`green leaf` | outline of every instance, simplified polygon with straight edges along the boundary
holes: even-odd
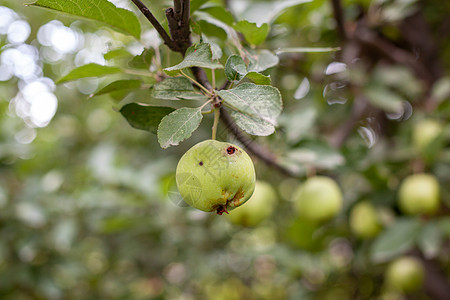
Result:
[[[248,133],[252,135],[261,136],[267,136],[274,133],[275,129],[274,125],[260,118],[256,117],[236,111],[231,111],[231,115],[237,125],[243,130]]]
[[[228,59],[225,66],[225,73],[228,80],[233,81],[240,81],[244,78],[247,78],[251,80],[255,83],[259,85],[270,85],[271,81],[270,77],[256,72],[248,72],[244,60],[240,56],[236,55],[231,55]]]
[[[175,110],[172,108],[166,107],[146,106],[140,105],[136,103],[129,103],[121,108],[120,112],[125,118],[132,127],[152,132],[152,133],[157,134],[158,126],[163,118]]]
[[[231,113],[239,125],[242,125],[242,129],[251,134],[264,136],[269,135],[274,132],[277,118],[281,112],[282,106],[282,102],[280,92],[275,87],[269,86],[256,85],[252,83],[244,83],[232,89],[219,91],[218,95],[224,100],[224,104],[241,114]],[[242,114],[247,115],[243,120],[239,120]]]
[[[211,69],[220,69],[224,66],[218,62],[214,62],[212,59],[212,53],[210,45],[206,43],[200,43],[187,48],[186,55],[182,62],[174,66],[164,69],[165,72],[170,76],[174,76],[178,74],[180,70],[187,68],[194,67],[199,67]]]
[[[141,31],[140,24],[136,16],[133,12],[122,8],[118,8],[113,4],[106,0],[59,1],[57,0],[39,0],[29,5],[56,10],[61,12],[102,22],[121,32],[132,35],[138,39],[140,38]]]
[[[402,98],[398,94],[394,92],[389,90],[382,86],[369,86],[365,91],[369,101],[371,104],[384,110],[388,112],[397,113],[403,110]]]
[[[244,61],[240,56],[236,55],[231,55],[227,60],[226,64],[225,65],[225,73],[228,80],[233,81],[239,81],[246,76],[247,72],[247,68]]]
[[[131,90],[138,89],[141,87],[141,81],[139,80],[119,80],[111,83],[104,87],[100,90],[92,95],[91,97],[110,93],[114,92]]]
[[[271,80],[270,76],[267,76],[257,72],[249,72],[244,76],[247,78],[253,81],[255,84],[260,85],[269,85],[271,84]]]
[[[246,8],[242,17],[251,21],[254,21],[258,23],[272,23],[279,16],[285,11],[289,8],[301,4],[310,2],[313,0],[279,0],[277,1],[267,1],[249,2]]]
[[[279,63],[279,59],[278,56],[267,50],[262,50],[255,52],[251,53],[248,57],[250,62],[248,67],[248,71],[250,72],[254,71],[255,72],[261,72],[268,69],[269,68],[275,66]]]
[[[205,7],[201,8],[201,11],[203,11],[207,13],[218,20],[230,26],[232,26],[234,19],[231,13],[223,7],[219,6],[208,6],[210,7]]]
[[[252,23],[246,20],[242,20],[235,24],[233,26],[234,29],[242,33],[247,41],[248,42],[253,45],[258,45],[265,41],[266,38],[269,32],[270,28],[269,24],[265,23],[258,27],[256,23]]]
[[[167,148],[170,146],[176,146],[182,141],[190,137],[200,124],[203,117],[200,108],[193,108],[183,107],[171,113],[163,118],[158,128],[158,140],[162,148]]]
[[[341,153],[337,150],[326,143],[321,141],[308,141],[301,143],[299,147],[293,150],[288,153],[288,158],[292,163],[294,165],[305,165],[314,166],[321,169],[334,169],[339,166],[343,165],[345,163],[345,159]]]
[[[154,98],[166,100],[178,100],[182,99],[197,100],[206,100],[206,96],[198,92],[196,92],[191,83],[187,78],[181,77],[176,77],[172,78],[167,78],[161,82],[155,84],[152,88],[151,94]]]
[[[409,218],[407,219],[400,219],[389,228],[383,232],[381,234],[374,242],[371,249],[371,259],[375,262],[385,262],[398,255],[405,253],[413,247],[420,231],[421,224],[419,220],[415,218]]]
[[[200,30],[200,32],[210,37],[216,37],[220,39],[221,40],[226,40],[227,38],[227,34],[224,29],[223,29],[216,25],[205,20],[198,20],[196,25]],[[197,29],[197,34],[199,34]]]
[[[436,222],[432,222],[423,227],[418,239],[417,244],[419,248],[427,259],[435,258],[439,253],[442,246],[444,240],[444,236],[441,230]]]
[[[146,69],[148,70],[151,65],[153,56],[154,56],[155,52],[153,48],[149,49],[144,49],[144,50],[140,55],[136,56],[128,63],[129,67],[141,69]]]
[[[131,54],[126,49],[122,48],[118,48],[110,51],[104,54],[103,56],[105,60],[117,59],[128,58],[126,57],[131,57]]]
[[[332,52],[341,50],[341,48],[339,47],[295,47],[293,48],[280,48],[276,50],[276,54],[287,53],[307,53],[326,52]]]
[[[93,63],[92,63],[73,69],[66,75],[59,79],[56,83],[62,83],[78,79],[89,77],[98,77],[111,74],[121,73],[122,71],[120,68],[114,67],[105,66]]]
[[[449,97],[450,97],[450,77],[442,77],[434,83],[431,93],[433,98],[437,100],[438,104],[442,102]]]
[[[438,224],[439,228],[446,238],[450,238],[450,216],[444,216],[446,217],[442,217],[438,222]]]
[[[192,13],[199,9],[204,3],[208,2],[208,0],[191,0],[190,7],[190,12],[192,16]]]

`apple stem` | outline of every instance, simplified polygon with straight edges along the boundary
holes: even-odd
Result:
[[[218,215],[222,215],[224,213],[229,214],[225,205],[222,205],[218,207],[216,212]]]
[[[216,140],[216,137],[217,129],[220,117],[220,108],[216,107],[214,109],[214,121],[212,129],[212,140]]]

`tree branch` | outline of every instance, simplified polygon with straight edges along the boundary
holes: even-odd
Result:
[[[174,0],[174,8],[167,8],[166,14],[172,39],[168,36],[166,32],[144,4],[138,0],[131,0],[141,11],[153,25],[164,40],[171,50],[178,52],[184,55],[187,48],[191,45],[189,24],[190,16],[190,0]],[[249,152],[260,159],[268,165],[276,169],[287,176],[295,176],[291,171],[279,164],[277,160],[277,156],[273,153],[255,142],[238,128],[234,121],[225,109],[221,106],[220,113],[220,118],[227,128],[244,146]],[[209,90],[212,91],[212,86],[203,68],[196,67],[192,67],[191,70],[196,80]],[[225,88],[228,84],[228,80],[223,87]],[[180,13],[180,5],[181,7],[181,16]]]
[[[177,16],[181,16],[182,10],[182,5],[180,0],[174,0],[174,9],[175,13]]]
[[[169,36],[165,30],[162,26],[147,7],[139,0],[132,0],[132,1],[140,10],[144,15],[150,22],[157,31],[161,37],[164,41],[164,42],[171,50],[175,51],[179,51],[176,44]]]
[[[296,175],[290,170],[279,164],[276,155],[270,151],[266,148],[255,142],[248,136],[241,131],[237,126],[233,120],[228,112],[222,107],[220,111],[220,118],[228,130],[238,141],[242,143],[247,150],[252,154],[260,159],[269,166],[274,168],[284,175],[292,177]]]
[[[342,6],[340,0],[331,0],[332,4],[334,17],[336,22],[337,30],[338,33],[342,40],[346,40],[348,38],[347,33],[345,27],[343,13]]]
[[[405,65],[412,69],[417,75],[425,80],[429,84],[433,81],[433,77],[429,70],[420,62],[416,58],[413,54],[396,46],[388,41],[383,39],[370,29],[363,27],[355,31],[354,38],[361,43],[369,47],[378,51],[386,57],[395,62],[401,64]]]
[[[174,0],[174,8],[169,8],[165,11],[168,22],[169,30],[173,40],[177,47],[177,52],[184,54],[187,48],[191,45],[190,36],[189,20],[190,18],[189,12],[190,8],[190,0]]]

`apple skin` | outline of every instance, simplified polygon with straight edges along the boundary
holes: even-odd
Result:
[[[424,278],[424,271],[423,266],[419,259],[412,257],[401,257],[391,262],[388,266],[386,270],[385,276],[385,280],[388,287],[393,290],[402,292],[407,293],[415,291],[421,288],[423,284]]]
[[[441,135],[443,131],[443,127],[438,121],[431,119],[424,119],[415,124],[413,128],[412,137],[413,144],[420,152],[425,152],[427,147],[436,139]]]
[[[352,232],[358,237],[365,239],[372,238],[376,236],[380,231],[382,227],[375,208],[370,202],[365,200],[356,204],[351,210],[349,218],[349,225]]]
[[[326,221],[334,217],[338,213],[342,206],[343,200],[342,192],[336,182],[331,178],[323,176],[316,176],[308,179],[295,190],[293,197],[295,209],[299,216],[303,217],[308,220],[320,222]]]
[[[414,174],[407,177],[403,180],[399,189],[398,198],[399,207],[404,213],[412,215],[423,214],[432,214],[436,212],[439,207],[439,184],[434,175],[422,173],[420,174]]]
[[[209,212],[216,211],[219,215],[230,210],[243,204],[250,198],[254,191],[256,178],[254,166],[252,161],[248,154],[238,146],[229,143],[213,140],[205,140],[195,145],[186,152],[181,158],[177,166],[176,173],[176,181],[179,192],[187,204],[202,211]]]
[[[253,194],[249,200],[243,205],[238,208],[233,210],[227,217],[233,224],[244,226],[252,227],[256,226],[266,219],[272,214],[274,209],[277,202],[277,195],[273,187],[269,183],[257,180],[255,185],[255,189]]]

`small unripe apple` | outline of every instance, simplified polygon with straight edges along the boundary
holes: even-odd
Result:
[[[301,216],[309,220],[319,222],[326,221],[334,217],[338,213],[342,206],[343,200],[342,193],[336,182],[331,178],[323,176],[316,176],[308,179],[301,185],[297,189],[294,193],[293,198],[296,212]]]
[[[400,208],[404,213],[413,215],[418,214],[433,214],[439,207],[439,184],[434,175],[421,173],[423,174],[417,174],[411,175],[404,179],[399,189],[398,199]]]
[[[206,212],[216,211],[219,215],[241,205],[247,201],[253,193],[255,186],[256,177],[253,163],[250,157],[244,150],[237,146],[229,143],[212,140],[206,140],[195,145],[184,154],[177,165],[176,174],[176,181],[178,189],[185,202],[191,206]]]
[[[368,201],[364,201],[355,205],[351,210],[349,219],[349,223],[351,231],[357,236],[364,239],[367,238],[371,238],[375,236],[379,233],[382,228],[378,215],[374,206]]]
[[[267,218],[271,215],[275,207],[277,200],[277,196],[273,187],[269,183],[260,181],[256,181],[255,189],[253,194],[249,200],[238,208],[234,210],[227,216],[230,221],[235,224],[252,227],[257,225]]]
[[[443,130],[442,125],[438,121],[431,119],[424,119],[415,124],[413,128],[412,136],[413,144],[419,151],[424,152],[429,145],[442,134]]]
[[[424,278],[424,271],[423,266],[419,259],[412,257],[401,257],[391,262],[387,268],[385,275],[386,284],[390,289],[407,293],[415,291],[421,288],[423,284]]]

